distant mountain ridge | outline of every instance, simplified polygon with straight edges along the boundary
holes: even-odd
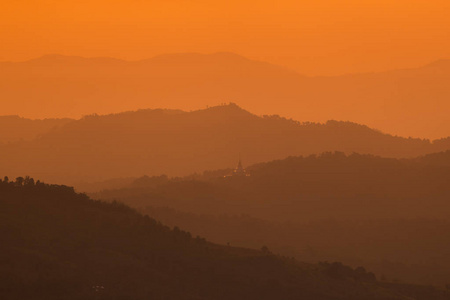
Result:
[[[31,140],[39,136],[47,133],[56,127],[61,126],[70,122],[74,120],[66,118],[60,119],[51,119],[33,120],[20,117],[16,115],[11,115],[9,116],[0,116],[0,143],[7,143],[27,140]]]
[[[450,149],[450,139],[437,140],[432,142],[426,140],[396,137],[371,129],[365,126],[347,122],[330,121],[325,124],[311,123],[302,123],[277,116],[257,116],[241,108],[234,103],[190,112],[178,110],[145,110],[100,116],[92,115],[64,124],[33,140],[0,146],[1,162],[4,173],[13,176],[20,174],[27,174],[60,183],[76,183],[80,181],[96,181],[111,178],[166,174],[172,176],[177,176],[234,166],[240,152],[245,163],[250,164],[293,156],[314,154],[330,151],[366,153],[388,157],[415,157],[421,155]]]
[[[111,58],[88,58],[51,55],[24,62],[12,63],[0,63],[0,98],[4,107],[4,113],[36,118],[65,116],[74,118],[93,113],[105,114],[151,107],[180,108],[186,110],[197,109],[223,102],[232,101],[259,115],[275,113],[303,121],[323,122],[333,119],[362,123],[387,132],[404,136],[435,138],[450,136],[450,122],[448,118],[450,90],[448,83],[450,79],[450,63],[445,59],[420,68],[329,77],[306,77],[286,68],[263,62],[251,60],[235,54],[225,52],[207,55],[193,53],[161,55],[150,59],[130,62]]]

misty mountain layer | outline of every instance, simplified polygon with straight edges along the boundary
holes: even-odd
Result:
[[[324,122],[331,119],[356,122],[397,135],[428,138],[442,138],[450,135],[449,111],[448,100],[450,96],[450,63],[444,59],[420,68],[374,73],[358,74],[330,77],[306,77],[285,68],[263,62],[250,60],[232,53],[218,53],[209,55],[187,54],[162,55],[146,60],[131,62],[108,58],[87,58],[51,55],[20,63],[0,63],[0,96],[3,114],[11,114],[34,118],[55,117],[69,117],[76,118],[93,113],[104,114],[146,108],[178,108],[190,110],[229,101],[235,102],[257,114],[278,114],[302,121]]]
[[[276,116],[256,116],[234,104],[230,104],[191,112],[176,110],[145,110],[100,116],[94,115],[66,123],[32,140],[0,146],[0,162],[4,174],[14,177],[25,174],[60,183],[77,183],[81,181],[93,181],[119,177],[130,177],[166,174],[170,176],[182,176],[206,170],[222,169],[234,166],[240,154],[246,164],[250,164],[299,155],[306,155],[332,151],[367,153],[389,157],[411,157],[450,149],[449,139],[436,140],[432,142],[426,140],[396,137],[354,123],[331,121],[324,124],[314,123],[301,123]]]

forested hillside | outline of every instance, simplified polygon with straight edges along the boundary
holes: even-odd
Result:
[[[329,153],[305,157],[296,157],[248,166],[248,177],[223,177],[233,173],[231,169],[211,171],[182,178],[171,178],[166,176],[144,177],[137,179],[126,188],[111,189],[92,194],[95,198],[120,200],[167,224],[180,226],[216,242],[256,248],[264,244],[280,253],[313,262],[321,260],[337,260],[356,266],[361,264],[368,266],[380,276],[393,280],[444,285],[448,284],[450,264],[447,254],[450,250],[450,244],[445,237],[450,227],[448,203],[450,196],[450,151],[409,159],[396,159],[357,154]]]
[[[138,210],[170,226],[179,226],[195,234],[199,234],[214,242],[258,249],[261,245],[265,245],[274,252],[289,256],[293,256],[302,261],[313,263],[320,261],[340,261],[354,267],[362,265],[374,272],[378,278],[391,282],[405,282],[446,286],[450,281],[450,261],[448,255],[450,244],[445,237],[450,230],[450,219],[415,218],[411,219],[395,218],[387,218],[364,220],[327,219],[310,222],[275,222],[240,214],[230,215],[213,215],[189,213],[167,207],[143,206]]]
[[[199,237],[194,238],[188,233],[177,228],[171,229],[146,216],[141,215],[123,204],[94,201],[82,194],[76,194],[71,187],[44,184],[27,177],[11,182],[7,180],[0,181],[0,240],[2,247],[0,253],[1,267],[0,294],[2,299],[215,299],[390,299],[449,299],[449,294],[443,290],[417,286],[384,284],[376,281],[374,276],[363,268],[352,269],[339,263],[311,265],[275,255],[264,247],[259,251],[212,244]]]
[[[308,221],[326,218],[365,219],[378,218],[407,218],[422,217],[439,218],[448,217],[450,212],[447,205],[450,194],[450,187],[448,183],[450,176],[450,166],[444,163],[450,155],[449,151],[444,153],[412,159],[398,159],[356,154],[346,155],[340,152],[326,153],[304,157],[293,157],[250,166],[247,171],[252,176],[242,177],[224,177],[232,170],[221,170],[180,178],[167,178],[163,177],[143,178],[135,182],[134,186],[115,190],[106,190],[92,195],[105,199],[120,199],[134,206],[139,205],[167,206],[186,212],[213,214],[227,213],[232,214],[247,214],[264,219],[286,221]],[[443,164],[436,164],[435,159],[443,161]]]

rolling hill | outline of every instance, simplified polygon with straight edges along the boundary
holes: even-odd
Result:
[[[357,154],[327,153],[306,157],[293,157],[249,166],[247,170],[249,177],[223,177],[232,173],[231,169],[210,171],[181,178],[170,178],[166,176],[142,177],[131,183],[116,181],[114,187],[92,194],[92,197],[107,200],[119,200],[167,224],[184,228],[195,234],[199,234],[215,242],[257,248],[264,244],[279,253],[296,257],[302,261],[337,260],[353,266],[362,265],[369,267],[380,277],[409,282],[444,285],[448,284],[450,261],[447,254],[450,250],[450,244],[446,237],[450,226],[450,185],[450,151],[409,159],[396,159]]]
[[[76,184],[82,181],[90,182],[120,177],[131,177],[166,174],[170,176],[184,176],[192,173],[229,167],[235,165],[239,152],[247,165],[291,156],[315,154],[330,151],[366,153],[388,157],[411,157],[450,149],[450,139],[444,139],[433,141],[392,136],[359,124],[347,122],[329,121],[325,124],[315,123],[302,123],[276,116],[257,116],[241,108],[234,103],[190,112],[178,110],[144,110],[107,115],[92,115],[65,124],[32,140],[0,146],[0,162],[4,174],[14,177],[24,174],[59,183]]]
[[[188,233],[177,228],[171,229],[146,216],[141,215],[122,204],[94,201],[66,186],[47,185],[27,178],[12,182],[0,181],[0,239],[2,246],[0,253],[0,296],[4,299],[150,299],[320,299],[326,300],[349,299],[398,300],[414,299],[439,300],[450,299],[448,292],[428,287],[382,283],[363,268],[352,269],[339,263],[306,264],[272,254],[266,247],[259,251],[212,244],[199,237],[194,238]]]
[[[450,177],[450,165],[432,163],[427,161],[428,156],[410,159],[398,159],[356,154],[346,155],[340,152],[302,157],[289,157],[285,159],[252,165],[247,170],[251,177],[223,177],[231,173],[231,169],[211,171],[182,178],[169,178],[165,176],[143,177],[124,188],[111,189],[92,194],[97,199],[119,199],[133,206],[167,206],[181,211],[216,215],[225,214],[248,214],[258,218],[281,221],[299,221],[304,222],[331,218],[357,220],[396,218],[447,218],[450,212],[448,202],[450,195],[450,187],[447,182]],[[441,154],[441,160],[449,159],[450,151]]]

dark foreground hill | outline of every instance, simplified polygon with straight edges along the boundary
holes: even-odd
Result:
[[[247,165],[255,163],[284,158],[288,156],[307,155],[331,151],[366,153],[388,157],[411,157],[450,149],[450,140],[446,139],[434,141],[396,137],[354,123],[330,121],[325,124],[311,123],[301,123],[276,116],[257,116],[233,104],[189,112],[174,110],[146,110],[101,116],[89,116],[77,121],[70,122],[32,141],[17,143],[0,147],[0,163],[5,173],[15,177],[24,174],[59,183],[77,183],[81,181],[94,181],[117,177],[126,177],[167,174],[171,176],[183,176],[191,173],[230,167],[234,165],[240,152]]]
[[[150,218],[139,214],[124,205],[90,200],[86,195],[74,193],[73,189],[65,186],[52,186],[20,178],[14,182],[0,182],[0,241],[2,246],[0,252],[0,295],[2,299],[321,299],[406,299],[450,299],[449,293],[428,287],[386,284],[378,283],[372,274],[361,268],[354,270],[337,263],[315,265],[301,264],[293,260],[276,256],[265,249],[258,251],[214,245],[201,238],[192,238],[189,233],[176,228],[172,230]]]

